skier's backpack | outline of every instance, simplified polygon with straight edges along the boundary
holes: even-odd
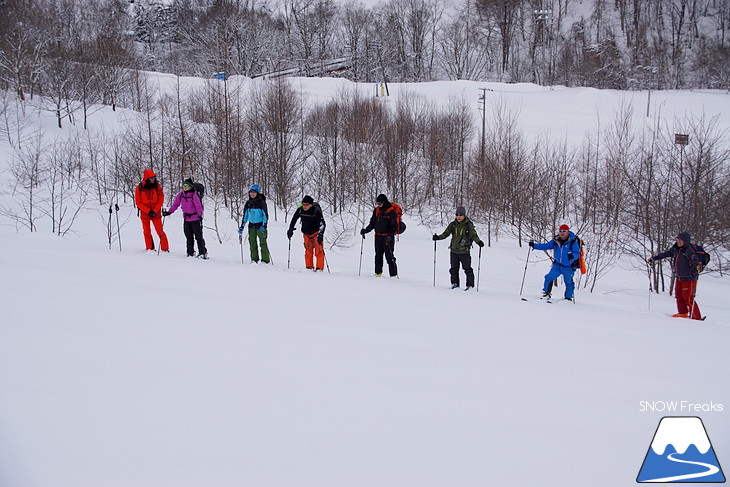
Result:
[[[205,192],[205,187],[202,183],[196,182],[194,182],[193,185],[194,188],[199,197],[202,206],[204,207],[203,202],[203,200]]]
[[[576,235],[575,238],[579,245],[580,250],[579,263],[579,267],[581,274],[587,274],[587,267],[585,261],[584,241]]]
[[[397,226],[396,235],[403,234],[406,228],[406,224],[402,220],[402,216],[403,212],[401,207],[398,204],[391,202],[389,208],[384,212],[387,213],[393,210],[396,215],[396,222]],[[376,215],[380,215],[380,208],[376,206]]]
[[[691,244],[692,248],[693,248],[700,259],[702,264],[703,269],[710,261],[710,257],[709,253],[707,253],[701,245],[695,244]]]
[[[403,211],[400,205],[391,202],[391,208],[395,211],[396,215],[397,229],[396,234],[403,234],[406,228],[406,224],[402,220]]]
[[[323,211],[320,204],[319,203],[315,201],[312,205],[315,209],[315,214],[318,212],[320,216],[321,220],[320,219],[319,231],[322,232],[324,231],[325,227]]]

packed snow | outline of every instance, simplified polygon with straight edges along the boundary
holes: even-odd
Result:
[[[701,416],[721,465],[730,465],[730,431],[728,427],[730,314],[728,278],[703,273],[697,293],[706,322],[674,318],[674,297],[651,294],[640,262],[621,262],[591,292],[578,290],[575,303],[540,301],[538,295],[550,264],[545,256],[504,237],[472,252],[479,290],[462,291],[449,289],[447,241],[438,241],[436,254],[429,235],[446,227],[428,228],[406,213],[407,230],[396,245],[399,278],[373,277],[373,239],[353,235],[347,248],[327,248],[328,272],[305,271],[301,234],[296,232],[289,250],[284,219],[270,223],[269,240],[274,265],[252,265],[238,241],[237,222],[230,221],[220,245],[206,229],[210,261],[187,258],[179,211],[164,221],[171,248],[170,254],[145,251],[139,220],[130,202],[120,209],[122,251],[107,242],[107,208],[89,207],[66,237],[18,229],[9,220],[0,220],[3,319],[0,329],[0,487],[215,487],[530,486],[632,486],[662,416]],[[409,89],[441,102],[461,92],[477,101],[478,87],[490,87],[489,101],[501,97],[520,107],[520,126],[528,135],[550,134],[576,142],[627,100],[636,105],[636,116],[642,118],[647,94],[490,83],[441,82],[391,87],[392,96]],[[730,96],[723,92],[652,92],[653,118],[718,113],[722,127],[730,127]],[[334,92],[342,80],[296,79],[303,92],[323,98]],[[123,115],[101,110],[91,120],[110,128]],[[683,401],[700,407],[667,411],[662,401]],[[10,148],[2,146],[0,167],[7,182]],[[49,137],[55,136],[52,117],[43,121]],[[486,239],[485,223],[476,221],[478,232]],[[1,189],[3,202],[12,201],[8,189]]]

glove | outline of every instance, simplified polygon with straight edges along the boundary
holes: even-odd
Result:
[[[574,270],[578,268],[579,266],[579,262],[577,261],[575,261],[571,263],[570,267]]]
[[[151,209],[148,213],[149,218],[155,218],[157,216],[156,212],[155,212],[152,210]]]
[[[242,226],[238,228],[238,233],[240,237],[243,233],[243,226]]]
[[[573,262],[574,256],[572,252],[569,252],[568,254],[568,258],[570,262]]]
[[[289,229],[287,232],[287,235],[288,239],[291,239],[294,233],[294,231],[293,229]]]
[[[484,243],[483,241],[479,241],[478,243],[477,241],[477,245],[481,248],[484,247]]]
[[[320,232],[317,236],[318,243],[321,245],[323,244],[323,234]]]
[[[647,258],[647,263],[650,263],[650,265],[653,261],[653,259],[651,258]]]
[[[697,266],[697,270],[698,272],[702,272],[703,268],[703,265],[702,264],[698,264]]]
[[[363,236],[367,233],[365,229],[363,229],[365,228],[361,229],[360,234]]]
[[[202,226],[203,220],[203,215],[199,215],[199,220]]]
[[[535,246],[534,240],[533,242],[532,240],[528,242],[528,245],[529,247],[534,249],[534,244]]]
[[[167,216],[171,215],[171,213],[170,212],[166,210],[162,210],[162,215],[166,217]]]
[[[432,239],[434,241],[440,240],[439,239],[437,234],[433,234]]]
[[[387,244],[389,244],[393,242],[393,237],[392,235],[388,235],[384,238],[384,242]]]
[[[266,232],[267,228],[265,224],[263,225],[259,228],[259,231],[262,233]]]

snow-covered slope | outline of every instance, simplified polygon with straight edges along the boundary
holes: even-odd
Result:
[[[409,226],[396,248],[401,279],[372,278],[372,235],[364,242],[360,277],[360,236],[353,237],[350,249],[332,249],[326,254],[331,273],[304,272],[300,236],[292,239],[291,268],[287,269],[286,222],[272,222],[269,232],[274,266],[243,265],[233,221],[219,245],[208,235],[211,260],[186,259],[179,212],[165,221],[172,251],[162,255],[144,251],[140,226],[130,205],[121,209],[123,252],[108,249],[104,208],[83,214],[74,234],[62,238],[43,232],[28,234],[0,224],[0,301],[0,486],[16,487],[381,486],[632,486],[663,412],[641,412],[640,401],[684,400],[725,405],[723,412],[676,411],[674,415],[701,415],[721,464],[730,464],[730,435],[727,428],[730,313],[725,301],[730,289],[729,280],[703,276],[697,295],[707,322],[671,319],[675,304],[670,296],[649,296],[645,275],[619,265],[602,280],[594,293],[578,292],[576,304],[520,300],[519,291],[528,251],[509,239],[472,253],[479,274],[479,292],[449,291],[447,243],[438,243],[435,286],[432,229],[420,226],[407,214]],[[612,107],[624,95],[588,90],[565,92],[561,111],[548,102],[562,92],[527,88],[526,123],[538,127],[541,115],[571,117],[568,100],[586,121],[602,103]],[[526,296],[536,296],[549,263],[532,253],[525,277]],[[713,107],[716,94],[677,93],[677,105],[694,96]],[[458,90],[460,85],[424,85],[426,94]]]

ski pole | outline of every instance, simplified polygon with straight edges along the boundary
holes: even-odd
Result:
[[[477,282],[476,288],[476,292],[478,292],[479,288],[480,276],[481,256],[482,251],[482,247],[479,247],[478,262]]]
[[[648,310],[651,310],[651,297],[653,290],[653,285],[651,277],[651,268],[649,263],[647,260],[647,272],[649,284],[648,288],[649,292],[648,297]]]
[[[524,284],[527,269],[529,260],[530,252],[532,251],[532,247],[528,247],[528,252],[524,269],[521,287],[520,292],[520,296],[522,295]]]
[[[242,234],[239,234],[239,240],[241,255],[241,259],[243,265],[244,263],[244,254],[242,242]]]
[[[365,237],[366,236],[362,235],[361,245],[360,256],[359,265],[358,276],[362,275],[361,274],[362,261],[363,253],[363,249]]]
[[[323,247],[322,252],[323,250],[323,255],[328,272],[329,273],[331,273],[327,258],[326,259],[326,254]]]
[[[161,239],[160,237],[158,243],[157,253],[158,257],[160,255],[161,245]],[[163,215],[161,231],[161,233],[164,232],[164,224],[165,216]],[[157,236],[159,237],[159,235]]]
[[[290,268],[290,264],[291,246],[291,238],[289,238],[288,249],[287,270],[288,269]]]
[[[109,216],[107,229],[108,231],[108,236],[109,248],[111,251],[112,243],[112,207],[110,203],[109,210]]]
[[[436,261],[437,247],[437,243],[438,242],[434,241],[434,264],[433,281],[433,285],[435,288],[436,284]]]
[[[120,229],[119,216],[119,208],[118,203],[115,203],[115,212],[117,227],[117,234],[119,245],[119,249],[121,253],[122,250],[122,245]]]
[[[271,253],[269,249],[269,264],[273,266],[274,264],[273,255],[272,257]],[[267,232],[264,228],[264,231],[261,233],[264,233],[265,236],[267,236]],[[259,240],[261,243],[261,239],[259,236]],[[262,255],[263,253],[263,245],[262,247]]]

